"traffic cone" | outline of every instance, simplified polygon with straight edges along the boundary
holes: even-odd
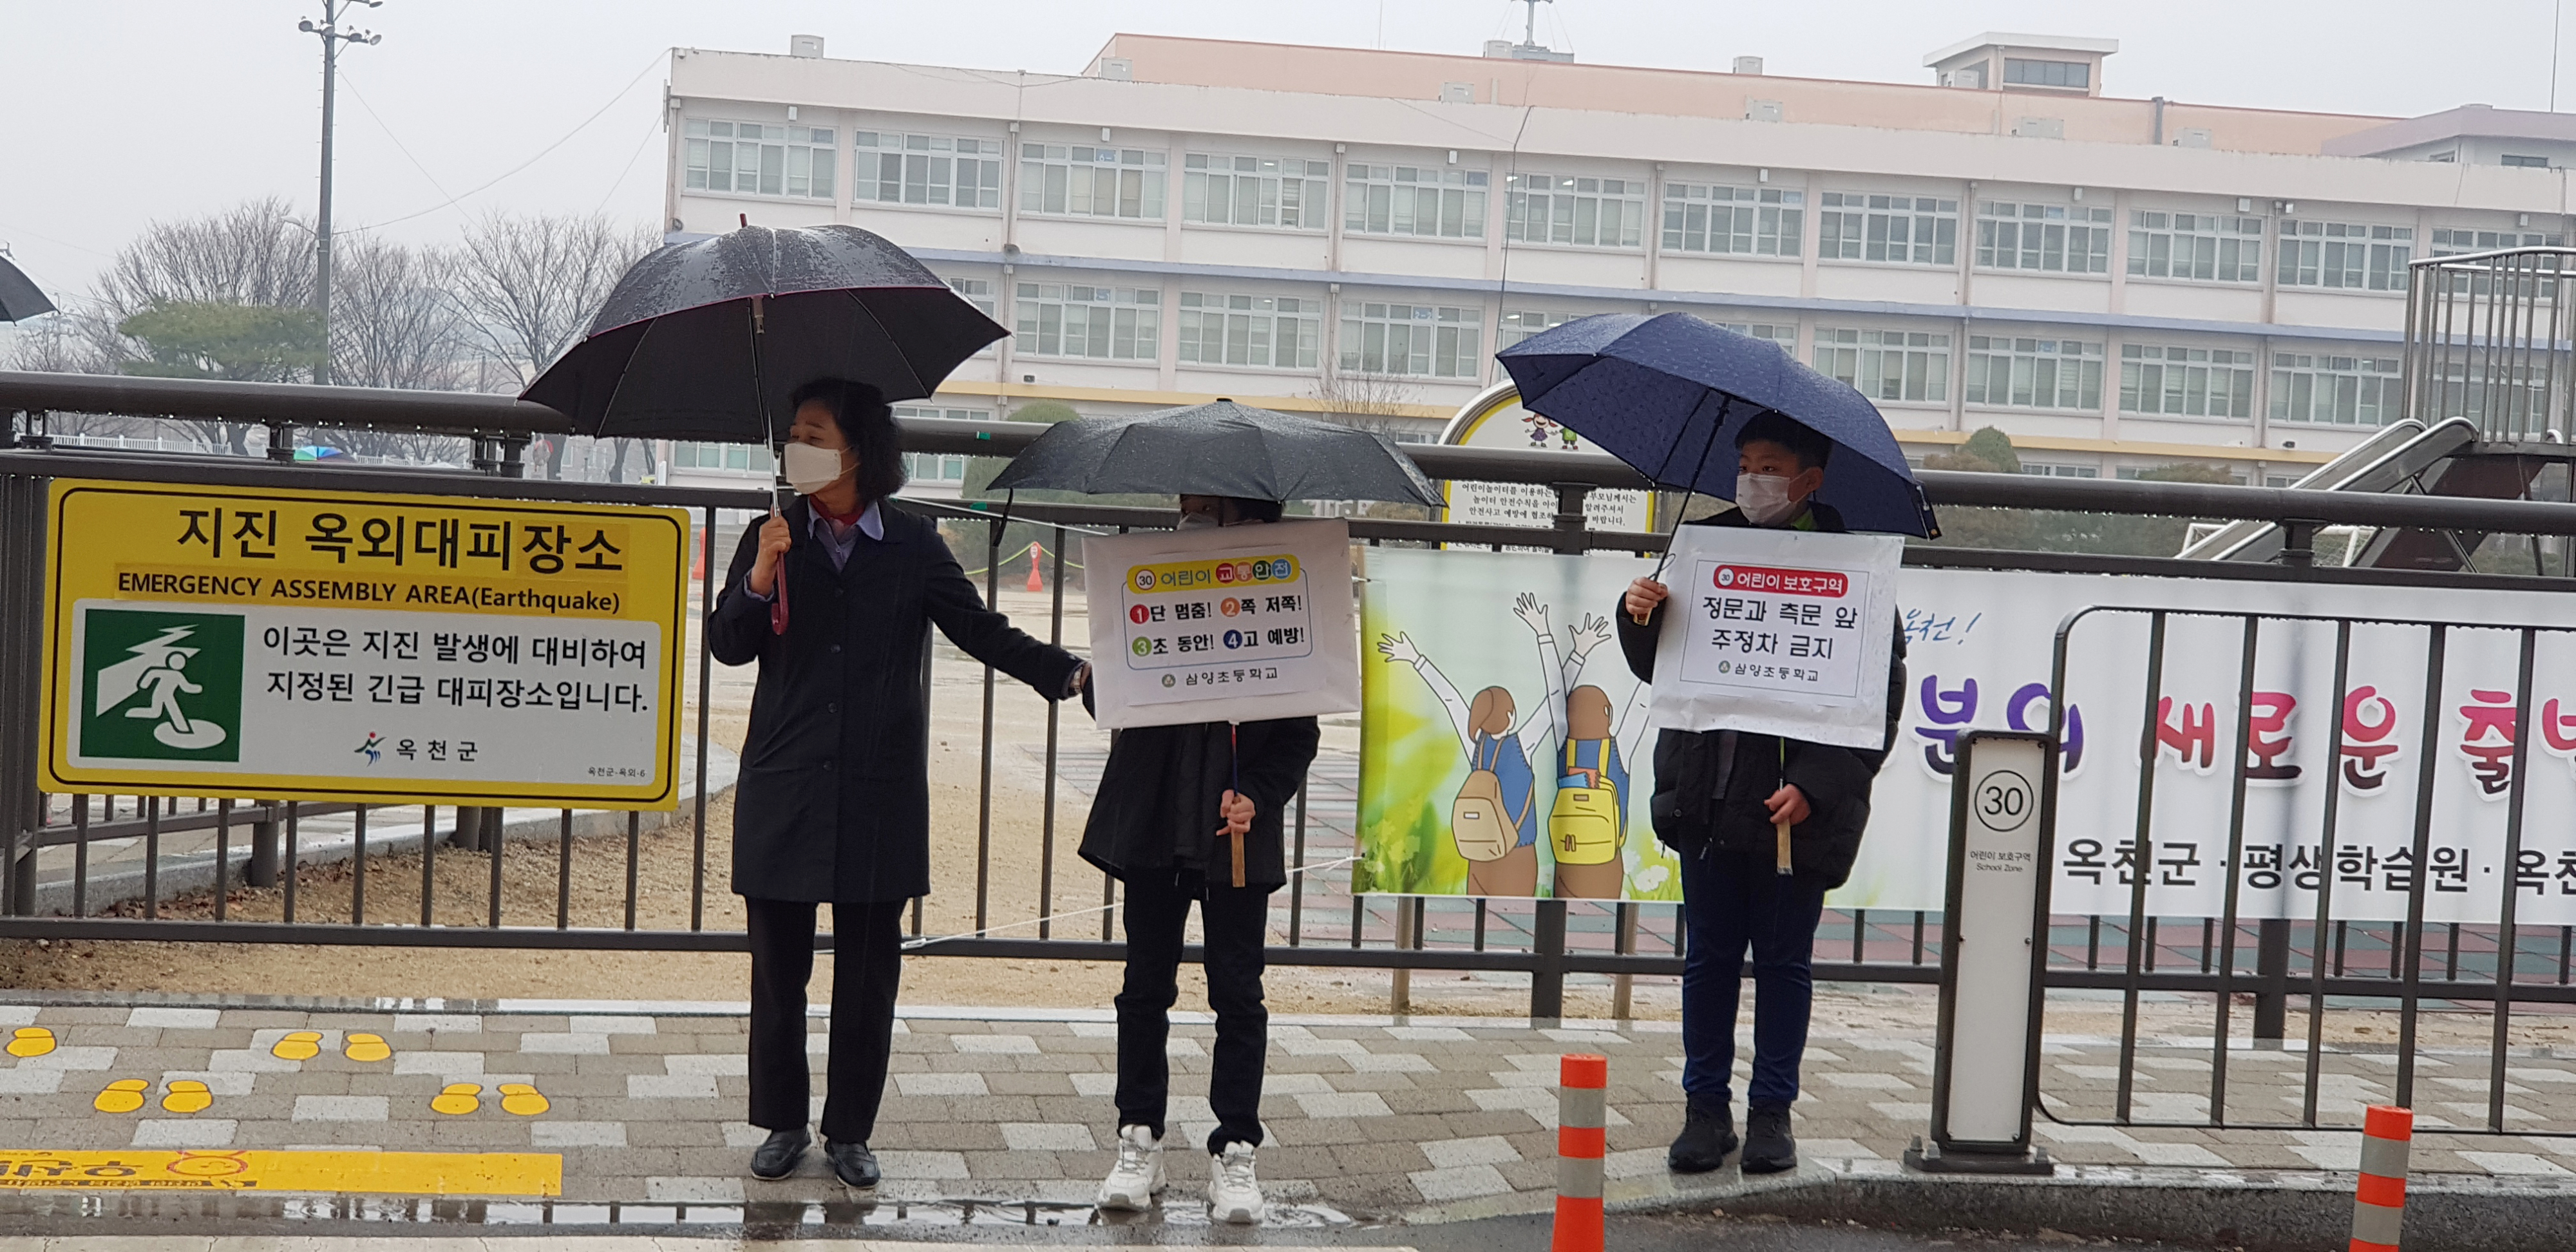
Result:
[[[699,528],[689,577],[693,582],[702,580],[704,573],[707,545],[707,535],[705,528]]]
[[[2412,1110],[2390,1106],[2370,1106],[2366,1112],[2350,1252],[2399,1252],[2412,1126]]]
[[[1604,1252],[1605,1234],[1603,1204],[1605,1140],[1606,1056],[1594,1054],[1566,1054],[1560,1059],[1559,1178],[1551,1252]]]
[[[1041,544],[1033,542],[1028,549],[1030,560],[1030,567],[1025,590],[1031,593],[1040,593],[1045,590],[1040,568],[1045,554]]]

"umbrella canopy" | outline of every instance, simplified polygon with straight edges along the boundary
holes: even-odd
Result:
[[[1202,494],[1279,501],[1298,499],[1403,501],[1437,508],[1444,502],[1427,478],[1383,436],[1351,427],[1274,412],[1224,399],[1132,417],[1079,418],[1058,423],[1021,452],[990,484],[997,489],[1056,489],[1093,494],[1130,493]]]
[[[57,310],[55,306],[27,276],[5,257],[0,257],[0,321],[22,321]]]
[[[1008,333],[901,248],[866,229],[832,225],[787,229],[747,226],[719,237],[663,247],[631,266],[608,297],[585,338],[532,384],[522,396],[569,416],[577,432],[598,437],[650,437],[775,443],[792,418],[785,401],[797,387],[821,378],[844,378],[872,384],[893,402],[929,396],[959,362]]]
[[[1931,511],[1884,418],[1860,392],[1801,364],[1777,344],[1730,331],[1685,313],[1607,314],[1583,318],[1540,333],[1498,353],[1529,409],[1574,430],[1662,486],[1733,499],[1737,474],[1732,439],[1745,423],[1767,411],[1791,418],[1831,440],[1841,451],[1829,460],[1818,499],[1838,510],[1850,529],[1924,536],[1938,534]]]

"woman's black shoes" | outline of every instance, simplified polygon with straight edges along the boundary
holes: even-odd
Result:
[[[1703,1173],[1719,1169],[1727,1156],[1735,1151],[1739,1141],[1734,1128],[1730,1109],[1726,1103],[1692,1096],[1687,1106],[1685,1126],[1668,1151],[1668,1166],[1673,1172],[1689,1174]]]
[[[873,1189],[879,1184],[881,1173],[873,1152],[863,1143],[830,1142],[826,1144],[825,1153],[835,1175],[847,1186],[857,1189]]]
[[[753,1153],[750,1169],[755,1177],[765,1180],[775,1180],[785,1177],[792,1172],[810,1143],[808,1130],[801,1128],[774,1131]]]
[[[1748,1175],[1779,1173],[1795,1169],[1797,1164],[1795,1142],[1792,1134],[1790,1108],[1786,1105],[1762,1105],[1749,1108],[1741,1171]]]

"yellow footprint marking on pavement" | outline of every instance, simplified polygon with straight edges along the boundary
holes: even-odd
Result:
[[[197,1080],[172,1080],[160,1106],[169,1113],[191,1114],[205,1110],[213,1101],[207,1084]]]
[[[23,1058],[40,1056],[53,1052],[56,1046],[56,1039],[48,1028],[31,1026],[17,1029],[5,1049],[8,1055]]]
[[[348,1034],[343,1054],[352,1061],[371,1062],[387,1060],[392,1056],[390,1048],[380,1035],[362,1032]]]
[[[466,1115],[477,1111],[480,1105],[479,1094],[481,1086],[471,1083],[453,1083],[444,1087],[440,1094],[431,1100],[431,1108],[436,1112],[448,1115]]]
[[[505,1083],[497,1087],[502,1096],[501,1106],[507,1112],[522,1116],[533,1116],[547,1112],[551,1104],[533,1085],[522,1083]]]
[[[94,1098],[94,1108],[102,1113],[118,1114],[134,1112],[143,1107],[150,1084],[148,1080],[132,1079],[112,1082]]]
[[[272,1046],[272,1055],[280,1059],[295,1061],[310,1060],[319,1054],[321,1034],[315,1031],[296,1031],[285,1035]]]

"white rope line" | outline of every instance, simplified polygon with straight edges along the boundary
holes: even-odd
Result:
[[[995,925],[972,931],[938,936],[918,936],[905,940],[900,946],[901,951],[911,951],[932,945],[956,940],[989,936],[997,932],[1016,929],[1104,912],[1118,906],[1115,902],[1020,921]],[[1288,870],[1288,877],[1340,867],[1357,861],[1360,857],[1355,854],[1331,861],[1298,866]]]

